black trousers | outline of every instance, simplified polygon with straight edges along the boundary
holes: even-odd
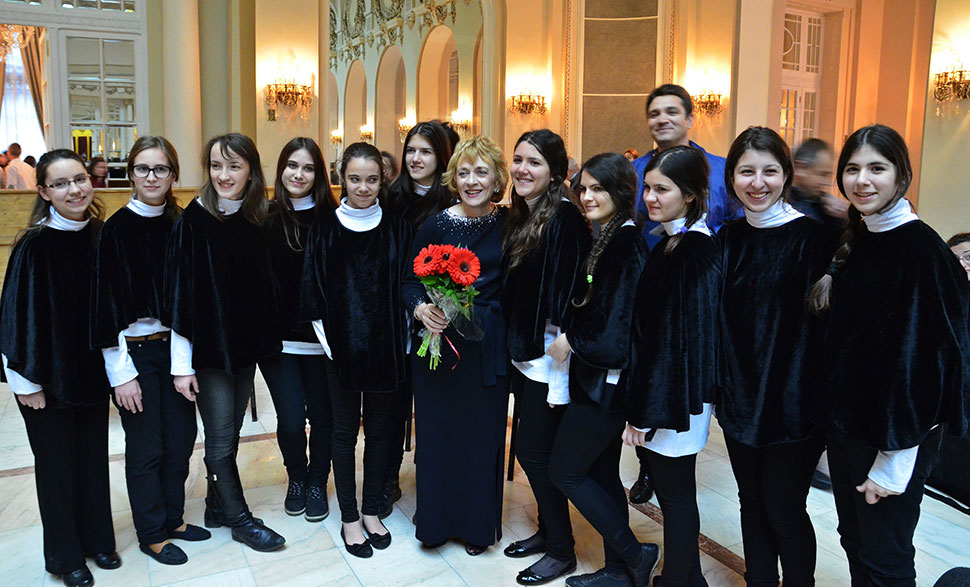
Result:
[[[203,368],[197,371],[196,376],[199,386],[199,391],[196,401],[203,424],[205,455],[206,459],[212,461],[236,454],[238,449],[239,436],[248,403],[253,393],[255,370],[255,365],[251,365],[237,375],[232,375],[223,370]]]
[[[540,532],[544,531],[546,539],[546,552],[558,560],[571,560],[575,558],[574,547],[575,543],[572,534],[567,497],[553,484],[549,474],[549,466],[554,442],[562,420],[566,412],[566,406],[549,407],[546,398],[548,385],[530,380],[512,366],[511,371],[511,386],[519,412],[519,421],[515,452],[520,463],[527,476],[536,501],[540,519]]]
[[[332,361],[326,359],[326,366],[333,417],[333,431],[332,454],[334,480],[342,522],[348,523],[360,520],[360,515],[379,515],[384,503],[383,492],[387,460],[398,402],[398,393],[364,393],[344,390],[340,386]],[[362,419],[365,438],[363,469],[362,506],[359,512],[356,497],[356,445]]]
[[[295,481],[309,481],[310,485],[325,487],[330,473],[333,423],[324,355],[282,354],[259,362],[259,367],[267,383],[277,414],[277,439],[289,479]],[[310,458],[306,458],[308,443],[306,430],[307,420],[310,424],[309,445]]]
[[[185,483],[189,470],[189,460],[193,452],[197,429],[194,404],[175,391],[170,369],[170,349],[167,339],[129,343],[128,351],[138,372],[137,380],[142,392],[143,412],[133,413],[118,405],[125,436],[125,474],[133,522],[140,544],[153,544],[167,540],[169,531],[182,526],[185,497]]]
[[[785,587],[813,586],[816,560],[816,544],[814,528],[806,509],[806,501],[812,477],[825,445],[820,434],[806,440],[757,448],[747,446],[725,435],[725,439],[733,471],[739,490],[741,525],[746,568],[745,579],[749,587],[775,586],[779,585],[778,564],[780,558]]]
[[[115,540],[111,514],[108,466],[108,405],[106,401],[95,406],[46,408],[37,410],[17,404],[24,419],[29,441],[35,460],[35,479],[43,531],[45,567],[48,572],[60,575],[79,569],[85,565],[84,554],[109,553],[115,550]]]
[[[664,587],[699,586],[708,585],[701,572],[698,542],[700,522],[696,498],[696,485],[695,476],[696,454],[678,457],[668,457],[649,450],[647,456],[654,479],[655,493],[663,514],[663,533],[664,559],[661,580]]]
[[[904,493],[881,499],[874,505],[866,504],[864,495],[854,488],[865,481],[878,452],[855,438],[831,433],[826,436],[829,466],[839,523],[838,529],[849,564],[852,586],[914,586],[916,575],[914,563],[915,549],[912,542],[919,515],[925,481],[939,460],[942,437],[942,428],[938,428],[920,445],[912,477]]]
[[[387,463],[387,469],[385,481],[386,485],[392,487],[399,483],[399,476],[404,456],[404,448],[407,432],[407,423],[413,416],[413,388],[410,365],[408,366],[406,382],[396,394],[397,398],[397,416],[392,424],[393,428]]]
[[[629,514],[625,492],[620,480],[619,465],[622,444],[621,435],[625,425],[623,416],[591,401],[574,400],[567,408],[556,435],[549,466],[549,476],[554,483],[603,537],[606,567],[612,571],[624,572],[626,566],[636,566],[641,550],[639,542],[629,527]]]

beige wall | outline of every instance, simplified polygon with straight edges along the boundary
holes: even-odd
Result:
[[[929,224],[945,239],[958,232],[970,231],[970,167],[967,163],[967,155],[970,151],[970,99],[938,105],[933,97],[931,86],[926,92],[927,104],[924,120],[921,174],[922,178],[918,213]],[[970,7],[965,0],[937,0],[933,33],[933,46],[929,76],[930,81],[934,73],[947,70],[962,62],[965,67],[970,65]]]

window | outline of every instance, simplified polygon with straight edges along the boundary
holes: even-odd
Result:
[[[121,11],[131,13],[135,12],[135,0],[61,0],[61,6],[65,8],[75,8],[114,11]]]
[[[23,151],[22,157],[32,155],[38,159],[47,149],[45,139],[40,125],[25,71],[20,50],[15,48],[7,56],[5,62],[5,80],[2,106],[0,104],[0,150],[5,149],[11,142],[19,142]]]
[[[784,36],[782,60],[782,91],[780,135],[792,146],[816,135],[818,131],[817,103],[821,80],[823,25],[822,15],[818,14],[787,9],[784,21]]]

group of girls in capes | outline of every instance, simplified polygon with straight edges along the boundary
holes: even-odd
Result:
[[[205,185],[182,211],[172,193],[180,165],[175,148],[163,137],[141,136],[127,157],[132,199],[106,221],[81,158],[69,150],[51,150],[37,164],[38,196],[28,225],[13,246],[0,305],[0,353],[34,452],[46,568],[69,585],[93,584],[86,557],[104,569],[119,567],[107,483],[108,400],[116,403],[126,435],[126,480],[139,549],[162,564],[183,564],[189,558],[175,542],[208,540],[211,532],[184,521],[185,483],[196,433],[195,407],[201,415],[208,486],[203,525],[229,528],[233,539],[261,552],[282,548],[286,540],[250,512],[237,465],[242,422],[253,395],[257,364],[267,383],[278,415],[277,438],[289,481],[282,508],[313,523],[328,517],[327,484],[332,469],[346,552],[363,559],[392,544],[383,520],[401,494],[399,474],[413,404],[415,435],[415,537],[428,549],[457,538],[473,557],[502,539],[503,461],[510,391],[520,416],[515,450],[537,501],[538,530],[503,549],[509,558],[543,554],[515,577],[521,585],[538,585],[574,573],[576,560],[569,501],[603,538],[604,567],[565,579],[572,586],[706,585],[699,559],[695,465],[715,414],[724,434],[738,489],[748,585],[814,585],[816,540],[805,502],[819,455],[827,448],[841,537],[853,585],[915,585],[913,537],[925,480],[938,459],[942,435],[967,433],[970,362],[967,278],[957,259],[905,200],[912,173],[905,142],[893,129],[875,124],[850,135],[838,161],[837,184],[852,206],[843,235],[788,206],[793,169],[789,148],[773,130],[753,126],[736,138],[727,155],[725,185],[745,216],[713,234],[706,224],[709,169],[703,152],[688,146],[665,149],[652,158],[642,179],[649,218],[660,223],[662,241],[649,251],[633,215],[638,176],[625,157],[610,152],[590,157],[569,187],[565,143],[551,130],[528,131],[517,140],[509,162],[495,143],[482,135],[457,141],[438,122],[421,122],[406,135],[400,173],[390,186],[381,152],[365,142],[348,145],[338,166],[343,198],[334,200],[320,148],[311,138],[293,138],[279,154],[273,199],[267,200],[259,153],[250,137],[234,133],[213,138],[204,148]],[[430,244],[470,248],[481,262],[473,313],[482,335],[466,338],[432,301],[414,270],[416,255]],[[631,529],[619,468],[622,445],[646,447],[663,521],[663,570],[659,545],[641,543]],[[426,332],[448,339],[437,370],[415,352]],[[361,502],[356,487],[356,444],[362,424],[364,439]]]

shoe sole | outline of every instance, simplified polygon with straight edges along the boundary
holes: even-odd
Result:
[[[249,544],[244,541],[234,536],[231,538],[235,541],[247,546],[252,549],[258,552],[270,552],[275,551],[285,546],[285,541],[278,545],[272,547],[262,548],[258,548]]]
[[[292,511],[288,509],[284,510],[287,515],[294,516],[298,516],[304,513],[306,508],[304,506],[304,508],[298,511]]]
[[[546,580],[533,582],[520,582],[517,576],[516,582],[521,585],[525,585],[528,587],[546,584],[570,574],[576,570],[577,566],[577,562],[573,560],[573,563],[558,574],[548,578]]]
[[[315,516],[305,515],[305,519],[309,522],[319,522],[324,520],[328,517],[330,512],[329,513],[329,509],[327,512],[320,516]]]

